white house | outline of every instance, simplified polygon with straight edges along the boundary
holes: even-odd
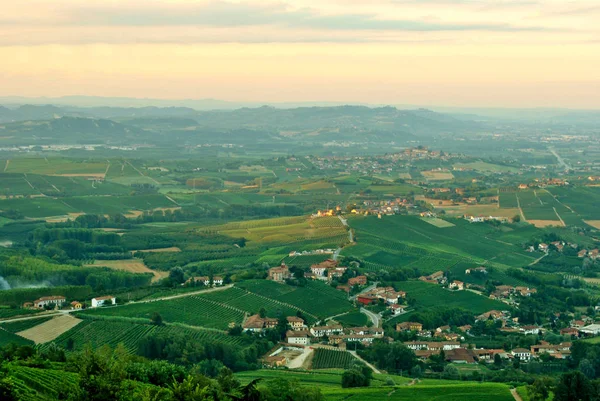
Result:
[[[103,297],[92,298],[91,303],[93,308],[108,305],[115,305],[116,303],[116,298],[113,296],[101,296]]]
[[[522,326],[521,328],[523,332],[523,334],[527,335],[530,334],[536,335],[540,333],[540,328],[536,326],[531,325],[529,326]]]
[[[306,331],[287,331],[286,334],[286,342],[290,344],[309,345],[310,345],[310,336],[308,332]]]
[[[579,332],[588,335],[595,335],[593,336],[600,334],[600,324],[591,324],[586,326],[579,329]]]
[[[449,288],[455,290],[464,290],[464,284],[462,281],[454,280],[449,284]]]
[[[529,362],[531,359],[531,351],[523,348],[517,348],[512,350],[512,355],[519,358],[520,361]]]
[[[343,331],[343,327],[339,325],[333,325],[329,326],[316,326],[311,328],[310,331],[313,336],[316,337],[331,336],[329,335],[339,334]]]
[[[57,306],[60,307],[66,302],[66,298],[63,296],[50,296],[46,297],[42,297],[38,299],[33,302],[34,307],[39,308],[43,308],[47,306],[52,304]]]
[[[388,308],[392,313],[395,316],[399,315],[405,312],[405,310],[403,306],[396,304],[391,304]]]

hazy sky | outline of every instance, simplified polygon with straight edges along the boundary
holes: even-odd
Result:
[[[214,98],[239,101],[328,101],[459,106],[527,106],[600,108],[600,0],[290,0],[268,1],[116,0],[7,0],[0,16],[0,96],[48,96],[81,95],[169,98]]]

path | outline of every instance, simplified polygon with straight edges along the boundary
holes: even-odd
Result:
[[[352,230],[350,228],[347,222],[347,219],[345,219],[341,216],[339,215],[337,216],[343,225],[347,229],[349,242],[352,243],[354,242]],[[332,259],[335,261],[337,261],[341,252],[343,248],[341,247],[339,248],[338,248],[334,251]]]
[[[362,362],[367,366],[372,369],[375,374],[381,374],[381,372],[374,366],[365,360],[360,357],[356,352],[357,351],[347,351]]]
[[[527,222],[527,220],[524,214],[520,204],[520,200],[518,196],[518,194],[515,194],[517,201],[518,208],[521,216],[521,218],[523,222]]]
[[[305,347],[302,354],[301,354],[292,360],[287,366],[290,369],[298,368],[302,367],[302,366],[307,358],[314,352],[314,349],[310,347]]]
[[[141,176],[146,177],[150,179],[158,185],[160,186],[161,184],[153,178],[151,176],[143,174],[141,171],[128,161],[125,162],[130,165],[133,169],[141,175]]]
[[[561,217],[558,213],[555,207],[553,207],[553,209],[556,215],[560,221],[564,228],[565,226],[566,228],[566,225],[564,221],[563,221]]]
[[[364,308],[360,308],[360,312],[368,316],[373,323],[373,326],[376,327],[380,327],[380,316]]]
[[[529,264],[528,266],[531,266],[536,264],[540,261],[549,254],[544,254],[544,255],[538,258]]]
[[[515,400],[516,401],[523,401],[521,397],[518,393],[516,389],[515,388],[511,388],[513,389],[510,389],[511,394]]]
[[[9,158],[8,160],[7,158],[5,166],[3,171],[6,172],[9,166],[10,162]]]

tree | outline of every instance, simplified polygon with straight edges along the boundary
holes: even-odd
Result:
[[[184,276],[184,272],[182,268],[178,266],[172,268],[169,272],[169,280],[171,281],[172,285],[180,284],[184,282],[185,280]]]
[[[502,367],[503,363],[502,359],[499,353],[496,353],[494,356],[494,365],[497,367]]]
[[[261,307],[259,311],[259,315],[261,318],[265,318],[266,316],[266,309],[263,307]]]
[[[449,364],[444,367],[443,375],[442,373],[444,379],[449,379],[456,380],[460,378],[460,373],[457,367],[453,365]]]
[[[550,391],[552,384],[552,380],[549,378],[543,378],[543,377],[535,380],[532,384],[527,386],[527,390],[528,396],[530,401],[545,401],[549,396]]]
[[[521,216],[517,214],[518,215],[513,216],[512,221],[513,223],[517,223],[521,221]]]
[[[582,373],[578,371],[572,371],[563,374],[554,390],[554,401],[591,401],[594,399],[592,386],[588,378]]]
[[[579,364],[579,370],[589,379],[594,379],[596,375],[596,372],[594,366],[590,360],[586,359],[582,359]]]
[[[367,381],[364,375],[360,371],[353,369],[347,370],[343,373],[342,378],[342,388],[363,387],[368,386]]]
[[[163,320],[161,315],[157,312],[153,312],[151,316],[151,320],[153,324],[158,326],[163,325]]]

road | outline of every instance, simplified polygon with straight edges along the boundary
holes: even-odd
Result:
[[[362,308],[361,307],[360,312],[368,316],[373,323],[373,326],[376,327],[380,327],[380,316],[364,308]]]
[[[354,242],[353,238],[353,234],[351,229],[349,227],[346,218],[345,220],[342,216],[338,215],[339,220],[342,222],[343,226],[347,228],[348,232],[348,238],[350,243]],[[332,259],[337,262],[340,253],[343,248],[342,249],[341,247],[336,249],[333,255]]]
[[[381,372],[374,366],[360,357],[356,352],[357,351],[349,351],[349,353],[353,355],[353,356],[361,361],[366,365],[372,369],[374,373],[379,374],[381,374]]]
[[[314,351],[314,349],[310,347],[305,347],[302,354],[291,360],[287,367],[288,368],[290,369],[301,368],[306,360]]]
[[[377,287],[378,282],[374,282],[369,286],[365,288],[358,293],[354,295],[349,298],[350,300],[354,300],[356,299],[358,295],[371,291],[373,289]]]
[[[514,389],[510,389],[511,394],[515,400],[516,401],[523,401],[521,397],[518,393],[516,389],[512,388]]]
[[[134,302],[130,302],[130,304],[137,303],[146,303],[158,301],[175,299],[185,297],[196,295],[201,293],[205,293],[225,290],[233,287],[233,284],[229,284],[223,286],[180,294],[141,301]],[[18,318],[6,319],[0,320],[0,324],[1,323],[20,321],[35,319],[43,317],[55,316],[67,314],[81,310],[61,310],[59,311],[44,312],[34,315]],[[120,305],[111,306],[111,308],[118,307],[122,307],[128,304]]]
[[[554,149],[549,149],[549,150],[557,159],[560,165],[561,165],[564,167],[565,171],[571,170],[571,168],[562,158]]]

